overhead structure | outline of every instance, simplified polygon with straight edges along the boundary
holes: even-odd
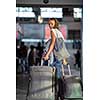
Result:
[[[64,6],[62,7],[67,6],[82,6],[82,0],[59,0],[59,3],[58,0],[16,0],[17,7],[18,6],[55,6],[53,5],[58,6]]]

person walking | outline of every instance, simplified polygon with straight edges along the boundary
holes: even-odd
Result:
[[[49,48],[47,52],[43,57],[44,60],[48,60],[50,56],[51,52],[54,52],[56,43],[56,39],[58,38],[62,38],[64,41],[64,38],[62,34],[59,29],[59,24],[58,20],[54,18],[50,18],[48,22],[50,28],[51,42]],[[52,67],[53,65],[55,69],[56,67],[56,71],[57,83],[57,89],[56,87],[57,91],[57,95],[56,93],[57,97],[56,100],[58,100],[59,96],[60,98],[60,100],[64,100],[64,87],[63,82],[64,70],[62,62],[63,64],[63,62],[56,57],[55,54],[56,53],[52,53],[54,54],[54,60],[52,64]]]

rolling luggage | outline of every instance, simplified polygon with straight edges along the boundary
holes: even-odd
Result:
[[[71,73],[71,71],[69,67],[70,67],[70,65],[66,65],[69,66],[68,68],[69,72],[68,70],[69,74],[70,75],[65,75],[64,79],[63,83],[64,81],[64,85],[65,89],[64,88],[65,92],[64,90],[64,96],[65,100],[82,100],[82,88],[81,79],[79,77],[75,76],[74,77]]]
[[[30,90],[29,96],[29,100],[55,100],[55,96],[54,85],[54,76],[55,78],[54,74],[55,75],[52,71],[52,67],[44,66],[34,66],[30,68],[31,82],[29,92]]]
[[[82,100],[82,90],[80,82],[80,79],[74,76],[68,77],[69,76],[65,76],[65,80],[64,81],[65,83],[65,87],[64,98],[70,100],[68,99]]]

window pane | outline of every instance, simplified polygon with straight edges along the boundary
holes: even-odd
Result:
[[[74,18],[82,18],[82,8],[74,8]]]
[[[62,18],[63,16],[62,12],[62,8],[40,8],[41,12],[41,16],[44,18],[49,18],[53,17],[58,18]]]
[[[16,17],[35,17],[35,13],[32,11],[32,7],[16,7]]]

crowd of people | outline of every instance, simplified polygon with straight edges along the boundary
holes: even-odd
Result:
[[[43,51],[44,46],[43,46],[40,41],[37,45],[38,46],[30,45],[28,48],[27,44],[26,46],[24,42],[17,41],[16,45],[17,43],[16,48],[16,71],[19,72],[25,73],[23,72],[27,73],[29,71],[29,67],[35,65],[35,66],[39,66],[41,63],[41,59]]]

